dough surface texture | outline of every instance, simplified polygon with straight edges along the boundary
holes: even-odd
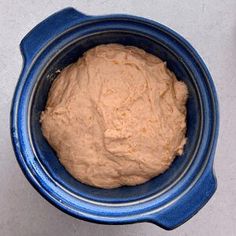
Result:
[[[185,84],[177,80],[175,76],[166,66],[162,60],[138,48],[116,44],[100,45],[87,51],[77,62],[68,66],[62,70],[51,86],[46,106],[40,117],[43,134],[56,153],[61,163],[73,177],[85,184],[108,189],[126,185],[137,185],[145,182],[167,170],[177,155],[181,155],[186,141],[186,103],[188,91]]]

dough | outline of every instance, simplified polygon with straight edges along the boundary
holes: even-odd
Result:
[[[41,115],[42,132],[49,143],[56,152],[61,163],[73,177],[86,184],[108,189],[126,185],[135,185],[143,183],[167,170],[176,156],[183,154],[183,147],[186,142],[185,132],[186,128],[186,112],[187,88],[185,84],[177,80],[174,74],[167,69],[166,64],[158,58],[138,48],[116,44],[98,46],[86,52],[77,62],[66,67],[61,72],[53,83],[49,93],[45,110]]]

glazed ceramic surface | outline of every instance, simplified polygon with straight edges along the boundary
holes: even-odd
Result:
[[[141,222],[152,222],[166,229],[172,229],[183,223],[194,215],[209,200],[216,190],[216,179],[213,172],[213,161],[219,125],[217,97],[211,77],[203,61],[189,43],[175,32],[160,24],[146,19],[127,15],[87,16],[71,8],[66,8],[43,21],[24,37],[20,45],[24,61],[23,68],[16,89],[12,104],[11,119],[11,131],[12,141],[17,159],[26,177],[42,196],[63,211],[78,218],[99,223],[118,224]],[[73,178],[60,163],[55,153],[42,135],[39,119],[41,111],[44,109],[49,89],[59,70],[74,62],[87,50],[98,44],[117,43],[136,46],[143,49],[167,62],[167,66],[176,74],[177,78],[182,80],[188,85],[189,95],[187,106],[187,142],[183,155],[177,158],[168,170],[163,174],[141,185],[133,187],[123,187],[110,190],[100,189],[83,184]]]

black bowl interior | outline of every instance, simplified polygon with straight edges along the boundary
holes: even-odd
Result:
[[[136,200],[156,194],[160,194],[164,192],[178,181],[186,170],[188,169],[194,157],[194,152],[198,142],[201,123],[200,107],[199,98],[194,80],[183,61],[179,60],[178,56],[165,46],[146,37],[124,32],[107,32],[86,37],[78,40],[63,48],[45,67],[36,85],[31,104],[30,129],[33,145],[37,154],[38,158],[48,173],[57,183],[61,185],[69,191],[77,195],[94,200],[104,202],[124,202]],[[58,69],[62,69],[69,64],[75,62],[84,52],[93,47],[100,44],[106,44],[109,43],[119,43],[125,45],[132,45],[143,49],[159,57],[163,60],[167,62],[168,68],[175,73],[178,79],[182,80],[187,84],[189,91],[189,97],[187,105],[187,134],[188,140],[185,148],[184,153],[181,157],[177,157],[169,169],[164,174],[160,175],[145,183],[134,187],[122,187],[110,190],[101,189],[89,186],[81,183],[72,177],[59,162],[56,154],[46,141],[42,134],[39,120],[40,114],[44,109],[49,89],[54,78],[56,77]]]

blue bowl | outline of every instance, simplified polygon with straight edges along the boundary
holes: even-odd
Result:
[[[43,21],[25,36],[20,45],[22,54],[24,59],[23,68],[18,82],[13,100],[11,114],[11,131],[12,141],[17,159],[26,177],[44,198],[63,211],[78,218],[99,223],[118,224],[141,222],[152,222],[166,229],[172,229],[180,225],[193,216],[211,197],[216,189],[216,179],[213,172],[213,161],[215,150],[219,124],[217,97],[211,77],[203,61],[189,43],[175,32],[160,24],[143,18],[125,15],[89,16],[83,14],[72,8],[66,8]],[[183,155],[175,160],[169,169],[163,174],[151,180],[144,184],[132,187],[122,187],[110,190],[100,189],[83,184],[73,178],[59,162],[54,152],[42,135],[39,121],[40,113],[44,109],[48,92],[52,82],[57,75],[57,71],[74,62],[87,50],[97,45],[108,43],[117,43],[136,46],[167,61],[168,67],[182,80],[187,84],[189,91],[189,97],[187,105],[187,135],[188,139]]]

